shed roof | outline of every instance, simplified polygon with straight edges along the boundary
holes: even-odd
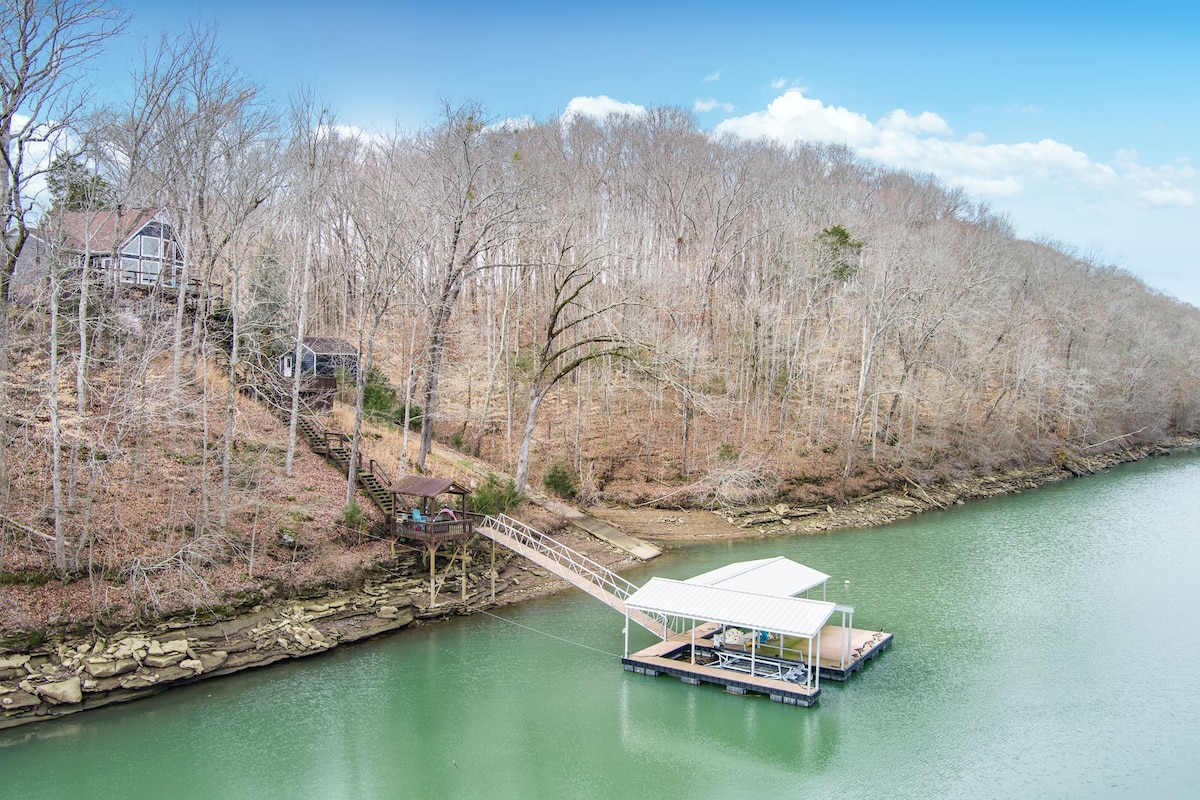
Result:
[[[835,603],[799,598],[763,594],[655,577],[625,600],[626,608],[645,612],[713,622],[811,639],[815,638],[835,610]]]
[[[315,354],[330,355],[358,355],[358,350],[352,344],[341,338],[328,336],[305,336],[302,343]]]
[[[828,580],[830,576],[785,557],[778,557],[733,563],[689,579],[685,582],[729,589],[741,590],[784,597],[797,595],[821,584]]]
[[[407,475],[398,479],[390,489],[390,493],[431,498],[435,498],[442,494],[468,495],[470,491],[453,481],[442,478],[411,475]]]

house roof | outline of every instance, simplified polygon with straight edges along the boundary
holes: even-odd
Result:
[[[654,577],[624,601],[626,608],[643,612],[705,621],[811,639],[817,636],[835,610],[835,603],[807,599],[756,593],[663,578]]]
[[[778,557],[733,563],[688,579],[688,583],[754,592],[784,597],[798,595],[827,581],[830,576],[784,557]]]
[[[343,339],[337,337],[317,336],[307,336],[303,338],[303,345],[315,354],[328,355],[358,355],[358,350],[350,343]]]
[[[157,215],[158,209],[123,209],[119,216],[116,209],[82,212],[67,212],[63,214],[60,231],[67,248],[74,251],[109,252],[115,250]]]
[[[441,478],[410,475],[399,478],[388,491],[392,493],[430,498],[435,498],[442,494],[468,495],[470,491],[451,480]]]

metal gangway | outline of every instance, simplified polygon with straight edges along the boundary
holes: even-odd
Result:
[[[670,628],[668,619],[626,609],[625,601],[638,587],[595,561],[520,521],[503,514],[488,516],[475,526],[475,531],[530,560],[616,610],[656,635],[665,638],[678,634]]]

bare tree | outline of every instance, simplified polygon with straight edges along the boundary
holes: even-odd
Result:
[[[395,136],[390,141],[360,144],[357,169],[343,171],[336,200],[350,210],[352,239],[346,242],[345,255],[354,266],[354,292],[358,301],[356,333],[360,358],[355,387],[354,425],[347,479],[346,506],[350,506],[357,480],[356,474],[367,384],[374,361],[376,339],[382,322],[396,297],[407,287],[414,264],[425,246],[425,226],[412,203],[410,192],[411,180],[408,170],[411,162],[404,144]]]
[[[10,281],[18,258],[28,237],[28,216],[35,203],[29,192],[35,179],[49,168],[49,160],[40,157],[39,148],[53,143],[74,121],[86,101],[86,93],[79,90],[75,72],[98,53],[104,44],[123,29],[126,19],[101,0],[6,0],[0,6],[0,34],[3,57],[0,61],[0,151],[4,159],[4,169],[0,171],[0,219],[5,239],[4,261],[0,266],[0,309],[8,307]]]
[[[423,213],[436,225],[429,249],[424,294],[429,316],[426,380],[418,469],[422,469],[432,445],[433,423],[437,413],[439,387],[451,314],[467,280],[485,265],[481,261],[515,235],[530,179],[521,162],[521,153],[514,148],[511,130],[489,126],[482,107],[475,103],[457,107],[444,105],[441,124],[417,139],[423,181],[418,191]]]
[[[290,206],[287,234],[290,240],[290,291],[294,304],[293,370],[289,416],[289,431],[285,470],[290,477],[295,455],[297,427],[300,414],[300,393],[303,379],[301,365],[303,339],[307,331],[314,264],[319,246],[323,192],[328,188],[335,163],[330,151],[335,137],[332,113],[328,108],[319,104],[311,92],[303,92],[292,100],[288,151],[289,183],[288,202]]]
[[[516,492],[523,492],[527,481],[529,454],[541,402],[555,385],[584,365],[600,359],[622,355],[626,352],[626,339],[617,332],[608,317],[626,304],[622,297],[611,300],[597,298],[607,254],[598,249],[599,242],[578,243],[571,224],[567,223],[548,244],[551,258],[544,266],[543,271],[549,294],[540,326],[541,334],[537,343],[529,388],[529,404],[515,471]]]
[[[51,162],[40,149],[58,140],[75,120],[87,96],[76,81],[78,70],[124,27],[126,18],[99,0],[5,0],[0,8],[0,152],[5,163],[0,171],[0,237],[4,238],[0,263],[0,375],[8,371],[10,285],[17,263],[29,237],[29,217],[36,204],[31,190]],[[0,431],[0,484],[7,483],[7,431]],[[0,406],[7,407],[6,390],[0,386]]]

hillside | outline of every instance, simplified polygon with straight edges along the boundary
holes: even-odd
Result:
[[[287,420],[232,392],[229,375],[254,383],[278,372],[307,337],[341,338],[363,369],[342,371],[336,425],[394,474],[458,468],[433,453],[439,442],[515,482],[517,492],[542,487],[585,506],[720,509],[777,506],[836,510],[879,492],[908,493],[920,504],[947,485],[1149,451],[1200,431],[1200,310],[1153,291],[1131,275],[1057,242],[1019,240],[1003,218],[933,177],[886,170],[828,145],[735,142],[708,136],[681,110],[512,125],[492,121],[478,105],[450,106],[430,129],[380,140],[322,126],[299,113],[288,132],[264,117],[252,131],[234,114],[212,132],[203,97],[179,131],[167,131],[136,173],[121,158],[78,167],[83,185],[105,184],[104,202],[55,206],[24,255],[0,314],[5,435],[1,453],[5,625],[14,630],[49,622],[112,624],[137,616],[203,609],[325,585],[352,586],[392,553],[341,525],[351,517],[340,476],[300,447],[288,473]],[[117,154],[125,141],[114,116],[95,135]],[[176,169],[179,163],[205,163],[204,181]],[[75,578],[54,595],[55,576]],[[188,192],[150,192],[177,183]]]

